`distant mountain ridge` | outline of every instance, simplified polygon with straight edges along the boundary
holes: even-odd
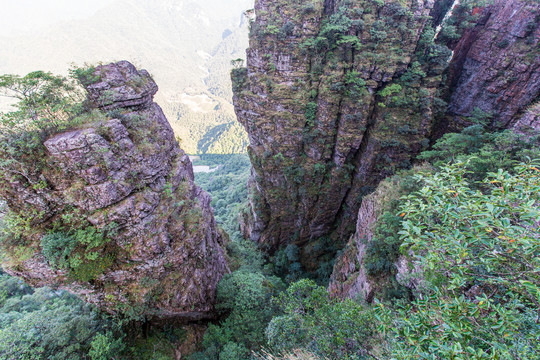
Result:
[[[126,59],[149,71],[154,77],[160,89],[160,95],[157,100],[163,107],[176,133],[182,140],[182,145],[189,154],[201,151],[196,144],[216,126],[227,124],[234,134],[238,133],[232,104],[232,95],[229,77],[230,59],[245,58],[248,28],[243,18],[243,11],[252,7],[252,0],[219,1],[167,0],[163,1],[119,0],[83,20],[70,20],[46,27],[37,35],[0,36],[0,73],[16,73],[22,75],[38,69],[64,74],[72,63],[78,64],[104,62]],[[246,142],[245,134],[229,141],[242,144]]]

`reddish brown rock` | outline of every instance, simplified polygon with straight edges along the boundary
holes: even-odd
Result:
[[[460,38],[449,45],[454,51],[452,60],[447,71],[448,79],[446,86],[449,102],[446,118],[446,124],[434,130],[438,135],[470,125],[473,111],[477,108],[492,116],[490,125],[494,128],[511,128],[526,134],[531,130],[540,130],[540,107],[538,101],[540,93],[540,53],[538,49],[540,38],[540,6],[538,2],[496,0],[484,8],[469,9],[464,5],[455,8],[453,17],[461,21],[466,17],[476,20],[472,27],[464,32]],[[345,248],[343,253],[336,261],[330,283],[329,290],[334,296],[342,298],[360,297],[369,301],[380,294],[389,278],[384,276],[378,278],[368,277],[364,264],[366,248],[373,236],[373,231],[383,211],[382,198],[388,190],[385,180],[376,191],[363,199],[358,215],[356,231]],[[398,283],[414,290],[423,286],[422,278],[406,256],[400,256],[394,263],[395,268],[393,273]]]
[[[374,288],[376,288],[376,279],[370,279],[366,272],[363,261],[368,243],[372,240],[375,225],[383,210],[380,205],[377,192],[374,192],[364,198],[358,214],[358,218],[356,226],[356,231],[349,241],[342,255],[339,256],[334,266],[333,272],[330,280],[329,289],[330,294],[339,298],[353,298],[358,297],[362,299],[372,299],[374,294]]]
[[[527,127],[538,128],[538,111],[533,105],[538,103],[540,58],[539,53],[538,2],[496,0],[483,8],[472,8],[470,1],[464,1],[455,9],[452,21],[461,26],[468,20],[472,27],[456,33],[458,38],[437,40],[428,15],[434,16],[434,26],[441,23],[452,2],[447,0],[402,2],[398,1],[324,1],[307,4],[274,0],[258,0],[255,4],[256,19],[252,22],[246,69],[233,70],[234,102],[238,118],[248,132],[253,170],[249,183],[251,212],[242,216],[242,231],[271,253],[291,243],[299,246],[301,262],[305,270],[313,272],[328,249],[321,246],[329,238],[340,246],[346,243],[354,232],[363,198],[375,189],[380,181],[399,169],[411,167],[416,155],[438,136],[469,124],[476,108],[493,115],[491,125],[498,128]],[[351,262],[362,252],[361,245],[348,253]],[[360,267],[345,263],[346,274],[355,273]]]
[[[158,318],[176,317],[191,320],[211,316],[213,308],[217,283],[228,270],[223,249],[225,238],[215,223],[209,195],[195,185],[192,167],[188,157],[179,147],[172,130],[160,107],[151,100],[158,88],[146,71],[137,71],[128,61],[97,67],[95,74],[100,79],[88,87],[89,99],[98,110],[91,113],[93,120],[73,129],[53,135],[44,142],[45,159],[40,159],[44,165],[41,173],[35,175],[45,186],[35,187],[24,178],[13,176],[1,182],[0,191],[12,211],[24,216],[29,209],[40,213],[33,218],[34,231],[25,234],[27,247],[23,257],[15,251],[9,254],[10,260],[5,268],[9,273],[22,277],[34,286],[57,286],[83,296],[87,300],[110,312],[124,312]],[[97,258],[87,258],[83,244],[78,244],[69,256],[82,255],[82,264],[57,269],[42,253],[42,238],[46,233],[72,232],[78,228],[102,230],[108,242],[90,250],[98,254]],[[71,226],[58,230],[59,224],[65,226],[69,219]],[[107,96],[112,102],[100,103]]]
[[[257,17],[252,26],[246,68],[233,71],[235,109],[239,120],[247,130],[250,141],[249,151],[253,167],[250,183],[251,215],[243,217],[248,224],[242,227],[252,239],[271,251],[290,243],[299,244],[303,266],[310,272],[317,266],[317,257],[326,255],[326,250],[313,244],[330,236],[334,242],[345,243],[352,232],[362,197],[374,189],[378,182],[396,169],[409,166],[411,158],[427,144],[432,122],[433,101],[443,68],[431,57],[422,64],[416,64],[418,42],[426,26],[433,1],[417,1],[403,5],[400,1],[317,2],[312,4],[286,3],[274,0],[257,0],[255,6]],[[439,54],[438,61],[445,64],[451,52],[445,48]],[[414,66],[421,76],[411,75],[406,81],[401,78]],[[335,23],[335,28],[324,27],[328,22]]]
[[[509,1],[503,0],[495,0],[485,8],[456,11],[457,21],[473,12],[477,13],[478,18],[476,26],[464,32],[463,36],[453,45],[454,55],[448,71],[448,80],[450,96],[449,101],[450,128],[460,127],[467,124],[472,111],[476,108],[493,115],[492,126],[499,128],[509,128],[514,126],[531,103],[538,101],[540,94],[540,6],[538,2],[522,0]],[[540,127],[537,122],[533,127]]]

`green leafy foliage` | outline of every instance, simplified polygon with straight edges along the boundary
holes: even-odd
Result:
[[[8,294],[2,299],[0,310],[0,357],[4,359],[52,359],[56,360],[87,359],[97,360],[108,359],[118,359],[124,347],[122,340],[123,336],[121,330],[108,319],[97,312],[94,308],[75,297],[63,291],[53,291],[47,288],[33,290],[17,279],[3,274],[0,277],[0,294]]]
[[[392,84],[387,86],[382,90],[379,93],[380,96],[385,97],[393,94],[398,93],[402,90],[402,86],[394,83],[395,84]]]
[[[271,304],[271,298],[284,288],[283,282],[278,278],[267,273],[262,267],[263,261],[260,253],[253,243],[245,242],[235,242],[232,256],[242,256],[239,269],[223,277],[218,286],[216,308],[224,318],[219,324],[211,324],[204,336],[203,343],[204,351],[194,354],[191,359],[239,359],[250,359],[250,350],[257,350],[266,343],[264,334],[267,324],[277,312],[277,308]]]
[[[385,306],[379,305],[379,316],[391,324],[385,328],[396,336],[395,357],[404,359],[415,358],[427,359],[440,358],[481,359],[513,358],[538,359],[540,330],[540,278],[537,270],[540,266],[540,245],[537,225],[540,218],[540,170],[531,164],[521,164],[511,172],[501,170],[487,175],[481,191],[467,180],[467,167],[464,162],[444,167],[436,174],[418,175],[425,185],[421,190],[408,196],[403,206],[405,217],[401,234],[404,248],[414,252],[413,261],[425,274],[427,294],[411,304],[397,307],[397,319]]]
[[[309,126],[313,126],[316,118],[317,110],[317,104],[314,102],[310,102],[306,105],[305,110],[305,115],[307,123]]]
[[[313,354],[332,359],[369,359],[372,348],[371,342],[375,332],[375,323],[373,315],[367,308],[351,300],[339,300],[331,298],[326,289],[311,280],[304,279],[290,285],[286,291],[279,296],[278,301],[284,314],[273,318],[266,330],[269,346],[276,351],[283,352],[289,351],[299,348],[309,349]]]
[[[69,258],[78,244],[73,237],[62,232],[56,232],[47,234],[41,239],[42,253],[48,260],[50,265],[54,267],[67,269],[69,266]]]
[[[528,157],[538,157],[540,146],[538,135],[527,137],[508,131],[490,133],[481,125],[474,125],[465,129],[460,133],[450,133],[445,135],[434,144],[433,148],[420,154],[418,158],[428,160],[434,165],[434,169],[423,168],[424,172],[433,172],[438,168],[442,168],[452,161],[463,161],[467,158],[468,170],[464,176],[472,181],[471,186],[481,188],[485,186],[482,182],[476,182],[484,179],[489,172],[495,172],[499,169],[511,170],[519,160],[524,160]],[[399,256],[402,239],[398,233],[402,226],[401,197],[419,189],[422,185],[414,175],[420,169],[415,168],[402,172],[382,182],[380,186],[384,192],[385,201],[381,205],[382,211],[374,230],[374,236],[367,245],[366,254],[363,262],[368,275],[375,278],[394,276],[396,272],[395,263]],[[399,295],[403,297],[402,287],[394,281],[390,280],[390,286],[385,286],[385,293],[383,297]],[[481,122],[490,116],[477,110],[475,117],[476,121]]]
[[[114,334],[110,331],[103,333],[98,333],[94,338],[91,343],[91,347],[88,354],[91,360],[107,360],[117,358],[119,357],[119,351],[123,350],[124,346],[125,346],[122,342],[123,339]]]
[[[50,134],[74,127],[81,126],[84,122],[93,121],[100,115],[99,111],[87,112],[86,116],[81,116],[86,109],[84,101],[85,97],[85,91],[78,79],[88,75],[93,69],[73,69],[71,77],[66,78],[41,71],[32,72],[23,77],[16,75],[0,75],[0,95],[16,98],[15,111],[0,114],[0,183],[12,179],[20,179],[29,186],[38,191],[49,186],[44,178],[40,176],[46,152],[43,143]]]
[[[4,307],[3,306],[7,300],[13,297],[17,297],[19,298],[25,295],[33,294],[32,288],[27,285],[21,280],[15,277],[10,276],[4,273],[0,269],[0,306]]]
[[[232,82],[233,90],[234,93],[241,92],[246,85],[248,79],[247,76],[247,68],[243,67],[238,67],[240,68],[235,68],[231,70],[231,78]]]
[[[438,40],[444,43],[451,43],[460,38],[466,30],[475,26],[478,20],[481,15],[481,11],[472,11],[476,8],[480,8],[480,9],[490,2],[490,0],[465,0],[459,2],[453,10],[453,14],[447,21],[442,24],[442,29]]]
[[[238,221],[238,215],[240,210],[247,202],[247,180],[249,176],[250,166],[249,158],[245,155],[216,155],[209,154],[205,155],[201,155],[199,160],[194,160],[194,165],[206,165],[218,169],[210,173],[199,172],[195,174],[195,182],[211,195],[216,221],[225,229],[231,238],[237,239],[241,238]]]
[[[2,115],[2,125],[12,127],[23,127],[28,130],[37,129],[42,129],[53,126],[57,126],[67,121],[75,115],[81,112],[84,93],[81,86],[73,78],[69,79],[64,77],[41,71],[35,71],[23,77],[16,75],[0,75],[0,95],[12,97],[17,100],[16,111]]]
[[[71,275],[77,280],[84,282],[94,279],[107,270],[112,264],[114,260],[114,254],[110,253],[104,253],[104,246],[111,240],[103,234],[105,233],[91,226],[81,229],[73,230],[69,232],[58,231],[49,233],[43,236],[41,240],[42,253],[53,267],[69,270]]]
[[[511,170],[516,163],[525,159],[538,157],[540,153],[540,137],[537,133],[526,137],[508,130],[500,132],[489,132],[481,125],[473,125],[458,133],[452,133],[446,134],[434,144],[432,149],[421,153],[418,158],[430,161],[436,166],[443,166],[451,161],[461,161],[468,159],[468,166],[471,171],[466,176],[479,182],[490,172],[495,172],[499,169]],[[472,121],[485,122],[489,115],[477,111]]]

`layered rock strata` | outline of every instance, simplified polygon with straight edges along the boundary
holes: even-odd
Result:
[[[251,210],[241,216],[244,234],[271,252],[292,243],[300,247],[300,260],[306,270],[313,271],[328,248],[320,244],[334,243],[343,246],[354,232],[363,197],[375,189],[380,180],[400,169],[409,167],[417,154],[439,136],[480,120],[493,128],[539,127],[534,105],[538,103],[539,86],[538,25],[538,3],[527,1],[507,1],[479,2],[464,0],[460,2],[423,0],[409,2],[364,0],[354,1],[303,1],[291,3],[275,0],[256,0],[255,6],[256,19],[251,23],[250,46],[247,52],[247,68],[233,70],[234,103],[239,120],[247,130],[250,141],[249,152],[253,167],[249,183]]]
[[[458,39],[448,39],[444,29],[438,37],[438,41],[445,41],[454,52],[446,73],[447,81],[440,86],[449,107],[441,116],[444,120],[433,130],[438,135],[467,126],[478,120],[483,120],[485,125],[494,129],[509,128],[528,134],[530,130],[540,131],[540,107],[538,102],[540,93],[540,54],[538,46],[540,39],[540,6],[536,3],[525,1],[508,1],[496,0],[483,7],[470,7],[466,1],[454,8],[452,16],[448,19],[446,33],[459,31],[459,25],[469,21],[469,25],[461,33]],[[370,301],[377,296],[390,280],[387,276],[394,276],[399,283],[414,291],[421,286],[422,277],[415,275],[415,270],[403,254],[395,261],[392,275],[375,277],[369,276],[365,266],[366,250],[374,236],[373,231],[384,210],[381,199],[388,190],[387,184],[383,183],[375,192],[364,198],[358,214],[357,229],[335,264],[328,291],[338,298],[359,297]]]
[[[322,239],[331,237],[332,241],[344,243],[353,231],[362,197],[372,191],[378,182],[396,169],[409,166],[411,158],[427,145],[433,117],[435,95],[444,69],[451,54],[449,50],[433,43],[434,34],[427,26],[433,1],[414,1],[404,5],[398,1],[324,1],[288,3],[272,0],[258,0],[255,5],[256,19],[252,24],[246,68],[233,71],[234,101],[239,120],[246,128],[250,141],[249,151],[253,167],[250,183],[251,199],[251,213],[244,216],[246,235],[272,251],[290,242],[300,246],[303,265],[308,269],[316,266],[316,259],[326,251],[316,244]]]
[[[540,127],[538,120],[532,123],[519,121],[532,103],[540,101],[540,5],[536,2],[521,0],[512,1],[496,0],[483,7],[470,8],[464,5],[458,6],[448,23],[459,30],[460,24],[471,22],[469,28],[465,29],[458,40],[448,41],[449,47],[455,52],[448,70],[447,95],[448,105],[448,120],[451,130],[469,124],[468,120],[476,109],[490,115],[490,125],[497,129],[528,126],[535,128]],[[471,19],[472,14],[476,15]]]
[[[209,195],[195,185],[192,166],[188,157],[179,147],[172,130],[161,109],[152,99],[158,87],[145,70],[138,71],[127,61],[96,67],[91,84],[87,86],[89,110],[80,126],[55,134],[44,141],[43,170],[34,176],[41,186],[36,186],[23,177],[13,176],[2,180],[0,190],[12,213],[23,217],[31,215],[32,230],[24,233],[24,246],[13,248],[6,269],[9,273],[22,277],[34,286],[57,286],[83,296],[88,301],[108,311],[162,318],[174,317],[192,320],[210,316],[213,308],[217,283],[228,270],[223,249],[225,238],[215,223]],[[72,251],[54,259],[50,251],[63,252],[57,243],[63,237]]]

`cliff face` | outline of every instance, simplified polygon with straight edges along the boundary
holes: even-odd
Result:
[[[477,18],[472,27],[466,29],[458,40],[447,42],[455,53],[448,69],[447,93],[448,103],[448,121],[451,129],[463,126],[476,108],[493,115],[491,126],[498,128],[520,127],[526,125],[539,128],[538,119],[534,121],[520,120],[531,104],[540,102],[540,7],[537,2],[519,0],[515,1],[496,0],[484,7],[471,9]],[[470,10],[463,6],[458,6],[449,21],[450,24],[459,24],[471,15]]]
[[[446,42],[455,52],[446,72],[447,81],[440,86],[448,103],[448,109],[440,117],[444,119],[433,131],[438,135],[470,125],[475,111],[486,115],[487,125],[496,128],[512,128],[520,131],[540,129],[540,108],[538,103],[540,92],[540,59],[538,45],[540,38],[539,22],[540,10],[538,3],[523,1],[495,1],[482,8],[471,8],[466,6],[467,2],[455,8],[446,25],[454,26],[468,20],[472,24],[462,32],[460,37],[452,41],[447,38],[448,28],[441,32],[439,39]],[[382,183],[377,190],[364,199],[359,211],[356,231],[349,241],[342,255],[336,260],[329,288],[330,293],[341,298],[359,296],[371,301],[390,280],[387,276],[369,276],[365,268],[366,250],[374,235],[373,230],[384,211],[383,196],[389,192],[387,183]],[[393,265],[396,281],[412,290],[422,285],[421,280],[410,265],[405,256],[400,256]]]
[[[34,176],[40,185],[30,184],[31,179],[18,176],[8,176],[0,182],[0,193],[6,200],[13,215],[28,217],[32,228],[24,232],[19,242],[25,246],[12,246],[6,271],[22,277],[34,286],[58,286],[85,297],[89,301],[111,312],[132,312],[160,318],[173,317],[197,319],[208,315],[212,311],[217,283],[228,270],[222,247],[225,240],[214,220],[209,196],[194,184],[192,166],[187,155],[179,148],[171,128],[160,107],[151,100],[158,88],[146,71],[137,71],[130,63],[124,61],[95,68],[93,83],[87,86],[89,105],[95,109],[84,115],[92,118],[73,129],[46,138],[42,171]]]
[[[378,218],[382,212],[377,191],[365,197],[362,202],[357,221],[356,230],[346,247],[344,252],[338,258],[333,271],[329,286],[329,292],[336,297],[345,298],[353,298],[358,297],[369,300],[373,298],[375,282],[370,280],[364,265],[363,260],[366,254],[367,245],[372,239],[374,235],[374,228]]]
[[[373,190],[377,183],[396,169],[409,166],[411,158],[427,144],[432,123],[435,93],[450,54],[449,50],[433,43],[434,32],[426,27],[434,1],[416,1],[403,5],[398,1],[328,1],[304,2],[289,4],[274,0],[258,0],[255,6],[257,17],[252,25],[246,69],[233,70],[234,101],[239,120],[248,131],[253,171],[250,182],[252,210],[245,227],[248,236],[271,249],[293,242],[303,248],[303,264],[309,269],[319,254],[314,250],[319,239],[330,236],[334,242],[344,242],[353,231],[362,196]]]
[[[400,198],[411,191],[411,186],[416,187],[415,183],[411,181],[411,174],[427,170],[419,167],[415,167],[406,173],[384,179],[374,192],[364,197],[358,215],[355,233],[349,240],[342,253],[336,260],[331,277],[328,290],[334,296],[340,298],[360,298],[370,302],[377,296],[384,295],[388,296],[392,294],[402,296],[407,295],[408,289],[415,290],[424,286],[423,278],[418,275],[418,269],[411,267],[407,256],[399,253],[399,242],[395,242],[399,235],[384,236],[398,229],[382,231],[378,228],[385,217],[397,217],[395,213],[400,202]],[[386,222],[382,227],[390,225]]]
[[[434,138],[454,129],[459,129],[480,118],[496,128],[526,126],[538,128],[538,117],[534,105],[539,95],[538,4],[533,2],[497,0],[493,2],[462,1],[457,7],[451,0],[410,2],[363,0],[354,2],[321,0],[290,3],[276,0],[258,0],[255,4],[256,19],[252,23],[246,68],[233,69],[234,102],[239,121],[246,127],[250,141],[249,151],[253,167],[249,183],[251,210],[242,216],[244,234],[271,252],[289,243],[300,246],[300,260],[308,272],[316,269],[318,260],[328,249],[320,244],[335,243],[344,244],[354,232],[363,197],[375,189],[379,181],[401,168],[409,168],[413,159]],[[443,21],[449,9],[454,9],[449,19]],[[444,24],[441,33],[436,32],[438,24]]]

